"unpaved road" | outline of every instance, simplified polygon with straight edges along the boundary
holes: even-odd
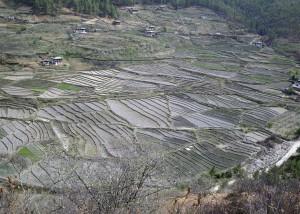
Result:
[[[296,141],[294,143],[286,154],[274,165],[279,166],[280,166],[286,161],[294,154],[296,153],[297,148],[299,148],[300,146],[300,140]]]

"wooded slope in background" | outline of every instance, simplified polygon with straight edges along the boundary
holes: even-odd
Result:
[[[74,11],[82,13],[104,16],[108,15],[114,17],[118,16],[115,5],[133,5],[134,3],[145,4],[170,4],[177,9],[190,6],[203,6],[211,9],[220,14],[222,14],[232,21],[236,21],[242,23],[252,31],[264,35],[269,35],[272,39],[276,36],[280,36],[298,39],[300,38],[300,0],[215,0],[111,0],[35,0],[9,0],[10,4],[13,1],[15,5],[24,4],[31,6],[34,8],[35,13],[39,13],[58,14],[61,7],[66,7],[74,9]]]

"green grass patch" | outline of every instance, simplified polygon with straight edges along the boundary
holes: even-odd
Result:
[[[6,134],[6,133],[1,127],[0,129],[0,138],[3,138]]]
[[[5,28],[10,30],[16,32],[24,31],[25,28],[25,30],[27,29],[23,26],[19,25],[8,25],[6,26],[5,27]]]
[[[270,61],[274,63],[286,65],[291,65],[295,62],[294,61],[288,58],[283,56],[276,55],[272,57]]]
[[[293,56],[298,60],[300,60],[300,42],[278,42],[278,43],[274,45],[274,48],[277,53],[288,56]]]
[[[199,45],[191,44],[190,44],[186,42],[182,42],[182,44],[180,46],[176,47],[176,51],[184,51],[189,52],[195,54],[204,54],[208,56],[211,56],[211,54],[205,49],[200,48]]]
[[[279,173],[283,179],[296,179],[300,180],[300,156],[298,153],[298,155],[290,157],[278,170],[279,170]],[[299,148],[298,147],[297,152],[299,152]]]
[[[244,68],[242,66],[238,65],[226,65],[227,71],[236,72],[238,72],[242,70]]]
[[[283,81],[278,79],[277,81],[274,81],[274,78],[264,76],[260,76],[259,75],[255,76],[248,76],[247,79],[257,82],[264,83],[271,83],[281,81]]]
[[[226,68],[224,66],[215,64],[210,64],[199,62],[193,62],[192,65],[197,67],[205,69],[214,70],[226,71]]]
[[[52,87],[57,83],[55,83],[48,81],[40,79],[28,79],[24,80],[17,81],[12,85],[14,86],[37,90],[38,89],[43,89],[45,90],[51,87]]]
[[[291,69],[289,72],[289,75],[292,80],[295,81],[299,79],[300,77],[300,69],[294,68],[295,69]]]
[[[84,51],[80,49],[76,49],[76,50],[65,51],[64,55],[63,53],[64,58],[68,59],[69,58],[82,58],[84,55]]]
[[[285,136],[289,139],[293,139],[300,138],[300,127],[297,128],[292,130],[291,130],[285,133]]]
[[[57,85],[54,87],[62,90],[76,91],[77,92],[81,91],[81,88],[75,86],[70,84],[62,83]]]
[[[33,88],[35,89],[31,89],[31,91],[39,93],[45,93],[43,92],[47,91],[47,89]]]
[[[18,153],[19,155],[30,159],[30,160],[35,161],[37,158],[37,156],[26,147],[24,147],[20,149]]]
[[[300,49],[300,43],[298,42],[282,42],[275,44],[274,49],[275,47],[275,50],[288,52],[297,51]]]
[[[268,121],[266,124],[267,127],[270,128],[274,125],[274,121]]]

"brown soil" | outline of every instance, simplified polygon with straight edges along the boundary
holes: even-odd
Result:
[[[203,194],[199,193],[198,194],[194,193],[188,193],[188,191],[186,191],[182,196],[174,197],[176,198],[171,198],[167,203],[165,207],[163,207],[162,213],[173,213],[177,210],[180,210],[180,213],[191,213],[196,212],[197,208],[200,206],[204,206],[208,205],[212,207],[216,205],[221,203],[224,204],[229,204],[231,201],[227,199],[231,192],[229,191],[228,191],[221,193],[212,194],[204,196]]]

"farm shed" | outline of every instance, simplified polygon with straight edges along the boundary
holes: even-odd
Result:
[[[259,48],[263,48],[264,46],[262,42],[260,41],[256,41],[252,43],[253,46]]]
[[[128,12],[131,14],[134,14],[138,12],[138,9],[134,8],[130,8],[129,10],[128,8]]]
[[[113,23],[113,25],[120,25],[121,23],[121,21],[119,20],[114,20]]]
[[[147,30],[145,34],[145,36],[149,37],[153,37],[157,36],[157,33],[155,31],[151,30]]]
[[[147,30],[152,31],[156,30],[155,29],[155,27],[153,26],[149,26]]]
[[[292,86],[292,88],[296,91],[300,92],[300,81],[295,82]]]
[[[57,56],[55,57],[51,57],[52,63],[53,64],[57,65],[62,63],[63,59],[63,57]]]
[[[226,37],[222,34],[220,33],[219,33],[215,33],[213,36],[213,38],[218,39],[222,39]]]
[[[162,5],[160,6],[155,10],[161,10],[162,12],[165,8],[166,7]]]
[[[74,32],[77,33],[87,33],[86,30],[86,28],[80,27],[78,28],[76,28]]]

